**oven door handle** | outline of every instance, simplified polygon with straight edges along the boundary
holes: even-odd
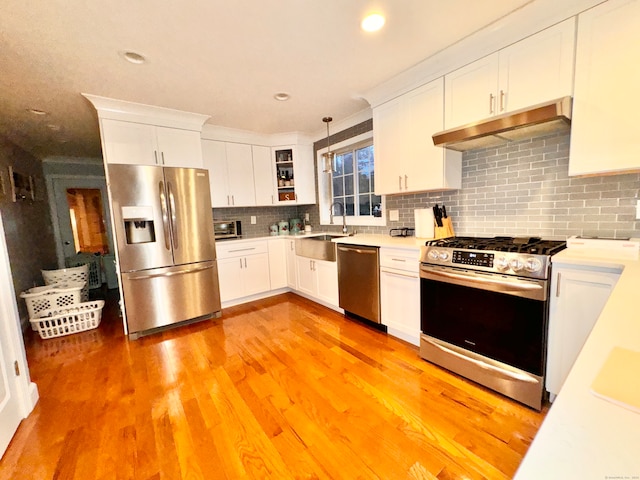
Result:
[[[538,291],[543,290],[543,286],[537,283],[532,283],[520,281],[502,281],[491,279],[480,277],[482,276],[439,271],[426,271],[422,268],[421,273],[422,278],[445,277],[449,278],[476,282],[487,285],[492,285],[504,287],[508,287],[513,290],[528,291]]]
[[[423,341],[425,341],[448,354],[455,356],[461,359],[472,363],[486,370],[498,373],[513,379],[529,383],[538,383],[538,380],[524,373],[516,372],[504,369],[481,361],[464,355],[453,350],[426,339],[423,336]]]

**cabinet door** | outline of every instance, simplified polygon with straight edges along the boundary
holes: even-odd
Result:
[[[226,143],[226,156],[230,198],[230,205],[238,207],[255,206],[255,190],[253,178],[253,163],[251,146],[246,144]]]
[[[244,294],[246,296],[264,292],[270,290],[270,285],[269,258],[267,253],[246,256],[242,258],[243,262],[243,271],[242,275],[245,288]]]
[[[415,345],[419,345],[420,341],[420,283],[418,275],[405,272],[395,272],[384,268],[380,274],[381,316],[382,324],[387,326],[389,334],[399,338]]]
[[[293,164],[296,200],[296,204],[316,204],[315,172],[314,168],[313,147],[309,145],[299,145],[294,148]]]
[[[285,288],[288,284],[287,265],[287,248],[288,250],[290,240],[278,239],[268,240],[268,243],[270,281],[271,289]]]
[[[257,206],[272,206],[275,202],[276,190],[275,175],[271,158],[271,151],[270,147],[252,145],[253,171],[255,190],[255,200]]]
[[[312,296],[316,296],[317,292],[317,278],[314,270],[313,269],[313,264],[314,260],[305,257],[297,256],[296,257],[297,274],[298,284],[298,290]]]
[[[203,165],[209,172],[210,189],[212,206],[213,208],[230,206],[230,199],[228,187],[229,183],[228,177],[226,155],[226,147],[224,142],[208,140],[202,140]]]
[[[296,259],[295,246],[295,240],[288,239],[286,242],[286,256],[287,278],[287,286],[295,290],[298,288],[297,275]]]
[[[237,299],[245,296],[245,292],[243,276],[243,257],[233,257],[229,258],[217,259],[221,302]]]
[[[402,176],[404,175],[402,162],[405,145],[402,138],[401,111],[401,104],[398,98],[374,108],[373,115],[374,154],[375,174],[375,195],[381,195],[398,193],[402,192]]]
[[[499,54],[495,53],[445,75],[445,128],[447,129],[464,125],[473,122],[485,119],[496,114],[496,94],[498,90],[498,76]]]
[[[640,56],[640,2],[628,0],[611,0],[595,7],[578,16],[577,49],[569,166],[569,175],[621,172],[640,169],[640,143],[638,139],[637,115],[640,110],[640,71],[637,60]]]
[[[512,45],[501,51],[499,56],[500,70],[497,109],[498,114],[516,110],[572,94],[575,27],[575,20],[571,18]]]
[[[317,279],[317,298],[331,305],[338,307],[339,303],[338,277],[337,266],[337,262],[323,261],[315,261],[314,266]]]
[[[203,168],[201,137],[200,132],[188,130],[184,130],[165,127],[155,127],[156,130],[159,160],[162,165],[176,167],[199,168]]]
[[[562,386],[578,355],[607,301],[611,292],[619,277],[619,273],[560,267],[553,267],[551,289],[547,364],[546,387],[549,392],[557,394]]]
[[[156,147],[156,142],[155,127],[150,125],[107,119],[100,120],[102,133],[104,153],[103,153],[107,163],[149,165],[154,165],[158,163]]]

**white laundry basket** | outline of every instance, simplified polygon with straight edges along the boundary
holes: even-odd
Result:
[[[101,256],[96,254],[79,252],[78,254],[65,258],[66,267],[78,267],[87,264],[89,269],[88,272],[88,288],[91,289],[100,288],[102,284],[102,273]]]
[[[41,312],[38,318],[31,318],[30,321],[34,330],[38,331],[42,339],[59,337],[97,328],[101,321],[103,307],[105,302],[101,299],[96,301],[81,303],[64,308],[48,310]]]
[[[41,270],[42,275],[45,283],[47,285],[62,283],[67,284],[70,282],[84,282],[84,285],[82,289],[81,299],[82,303],[88,301],[89,279],[89,264],[85,264],[77,267],[53,270]]]
[[[39,316],[43,311],[70,306],[81,302],[81,292],[85,284],[84,282],[71,282],[32,288],[19,294],[25,301],[30,319]]]

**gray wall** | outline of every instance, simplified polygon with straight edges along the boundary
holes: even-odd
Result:
[[[0,202],[14,286],[17,296],[21,292],[36,285],[43,285],[40,269],[53,269],[57,268],[54,240],[41,162],[4,138],[0,136],[0,175],[2,175],[6,193],[0,196]],[[10,196],[8,166],[13,166],[15,171],[34,177],[36,200],[25,200],[13,202]],[[24,300],[17,298],[19,313],[24,325],[28,322],[28,316]]]

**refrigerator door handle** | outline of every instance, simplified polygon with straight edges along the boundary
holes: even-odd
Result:
[[[171,229],[173,241],[174,250],[177,250],[179,247],[177,230],[178,228],[178,224],[176,214],[176,205],[172,187],[171,182],[167,182],[167,188],[169,199],[169,209],[171,220]]]
[[[193,268],[187,268],[180,270],[162,273],[149,274],[143,275],[130,275],[129,280],[145,280],[153,278],[164,277],[169,277],[173,276],[193,273],[210,269],[212,268],[212,264],[207,264],[206,266],[202,266]]]
[[[163,230],[165,245],[166,250],[171,250],[170,237],[170,230],[166,199],[165,195],[164,182],[160,180],[159,185],[159,192],[161,209],[163,225]]]

